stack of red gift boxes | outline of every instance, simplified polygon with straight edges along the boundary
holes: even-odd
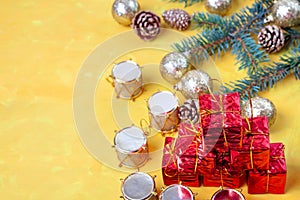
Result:
[[[240,97],[238,93],[230,93],[223,95],[215,95],[205,94],[199,96],[200,111],[200,122],[195,124],[189,121],[182,121],[179,126],[177,138],[166,137],[165,142],[162,166],[162,172],[165,185],[179,183],[193,187],[199,187],[202,181],[204,186],[208,186],[238,188],[244,184],[247,176],[248,190],[249,194],[274,193],[284,193],[286,180],[286,166],[284,154],[284,145],[281,143],[270,143],[269,136],[268,121],[268,117],[259,117],[243,119],[241,115],[240,102]]]

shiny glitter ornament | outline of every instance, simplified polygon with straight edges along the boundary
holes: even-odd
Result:
[[[197,99],[188,99],[180,106],[179,111],[179,117],[181,120],[182,121],[187,121],[192,123],[195,124],[199,123],[200,118],[199,115],[199,100]]]
[[[212,196],[211,200],[226,200],[224,199],[233,200],[245,200],[245,199],[244,195],[240,192],[234,189],[224,188],[219,190]]]
[[[276,25],[268,25],[259,32],[258,37],[258,42],[262,47],[266,49],[266,51],[270,53],[274,53],[279,51],[283,48],[285,43],[285,39],[284,34],[281,28]]]
[[[209,12],[223,16],[224,15],[230,10],[232,1],[230,0],[205,0],[205,7]]]
[[[268,117],[268,121],[270,127],[271,126],[275,123],[276,117],[277,112],[274,104],[269,100],[265,98],[259,97],[254,97],[252,98],[251,99],[252,104],[252,108],[249,100],[245,102],[244,102],[243,106],[242,111],[243,116],[248,118],[260,116],[264,116]],[[253,110],[253,114],[252,112]]]
[[[162,16],[164,20],[169,26],[178,30],[183,31],[187,29],[188,29],[189,25],[190,25],[191,19],[190,15],[185,11],[181,9],[171,9],[164,12],[163,12]]]
[[[135,172],[137,173],[133,173],[126,177],[127,178],[122,181],[122,189],[123,199],[128,200],[157,200],[158,198],[157,196],[155,183],[154,178],[156,177],[152,177],[148,174],[143,172]]]
[[[131,24],[131,21],[136,13],[138,12],[140,7],[138,2],[135,0],[115,0],[112,7],[112,14],[115,20],[119,23],[123,25],[128,26]]]
[[[183,54],[175,52],[173,52],[168,54],[161,60],[160,67],[159,67],[161,75],[165,80],[172,84],[174,84],[178,82],[184,74],[190,70],[191,69],[191,65],[189,63],[187,59]]]
[[[288,27],[295,26],[300,24],[300,2],[297,0],[278,0],[277,3],[276,1],[272,7],[271,17],[270,15],[269,17],[274,23],[282,27]]]
[[[194,99],[198,98],[200,92],[201,93],[208,93],[210,89],[211,91],[212,89],[212,81],[209,75],[205,72],[201,70],[191,70],[186,73],[177,84],[173,86],[175,90],[181,91],[182,94],[188,99]]]
[[[132,20],[132,25],[131,25],[136,34],[143,40],[148,41],[152,40],[156,38],[160,32],[160,20],[159,16],[158,16],[152,12],[148,11],[140,11],[140,12],[136,14]]]

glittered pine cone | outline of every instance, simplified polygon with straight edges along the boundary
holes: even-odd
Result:
[[[142,39],[148,41],[155,39],[160,32],[160,17],[155,14],[149,11],[141,11],[135,15],[132,21],[132,27],[137,35]]]
[[[266,51],[270,53],[274,53],[279,51],[284,47],[285,43],[285,39],[284,34],[282,30],[279,26],[275,25],[269,25],[262,29],[258,35],[258,42]]]
[[[185,11],[181,9],[169,9],[171,10],[166,10],[162,15],[162,16],[164,20],[169,26],[178,30],[183,31],[187,29],[188,29],[189,25],[190,25],[191,19],[190,15]]]
[[[200,120],[199,107],[198,99],[188,99],[180,106],[179,111],[179,118],[183,121],[187,121],[192,123],[195,124],[199,123]]]

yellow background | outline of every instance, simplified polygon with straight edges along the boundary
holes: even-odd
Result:
[[[96,46],[113,36],[129,29],[116,23],[111,15],[112,0],[84,1],[76,0],[60,1],[24,1],[5,1],[1,0],[0,6],[0,120],[0,199],[15,200],[63,199],[68,200],[119,199],[120,191],[120,178],[126,177],[127,173],[117,171],[105,166],[92,157],[83,146],[76,131],[72,109],[72,95],[77,74],[83,62]],[[286,157],[288,165],[288,174],[287,191],[285,195],[248,195],[246,186],[243,187],[247,199],[297,199],[300,193],[299,156],[300,150],[298,133],[300,108],[298,104],[299,100],[299,84],[292,76],[281,82],[275,88],[261,94],[274,102],[278,110],[278,115],[276,123],[271,129],[271,142],[283,141],[286,145]],[[228,54],[217,60],[216,64],[224,82],[234,80],[245,75],[242,71],[238,73],[233,56]],[[159,13],[167,9],[176,7],[183,8],[183,4],[175,4],[157,0],[150,1],[140,0],[141,8]],[[217,188],[192,188],[194,192],[198,192],[197,200],[209,199]],[[254,1],[241,1],[235,0],[231,13]],[[135,55],[127,55],[139,63],[146,62],[147,56]],[[190,13],[199,10],[204,10],[203,4],[197,4],[186,9]],[[156,180],[159,189],[162,185],[162,181],[160,171],[150,173],[158,176]],[[105,113],[96,109],[98,120],[106,119]],[[163,54],[157,53],[154,62],[159,62]],[[104,105],[110,101],[111,95],[104,99]],[[193,35],[196,31],[186,31],[186,35]],[[112,88],[106,84],[106,91],[112,92]],[[108,125],[110,130],[115,130],[114,125]],[[134,105],[130,103],[129,107],[134,109]],[[108,133],[110,139],[114,134]],[[98,102],[95,107],[100,106]]]

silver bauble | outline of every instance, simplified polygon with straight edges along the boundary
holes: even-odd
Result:
[[[224,15],[230,10],[232,2],[231,0],[205,0],[205,7],[209,12],[217,14],[222,16]]]
[[[282,27],[289,27],[293,26],[298,25],[300,24],[300,2],[297,0],[280,0],[273,4],[271,16],[272,20],[276,24]]]
[[[174,89],[180,91],[187,99],[198,98],[200,92],[201,93],[207,93],[212,90],[212,81],[209,75],[205,72],[201,70],[191,70],[186,73],[176,85],[174,85]]]
[[[135,0],[115,0],[112,7],[112,14],[115,20],[119,23],[123,25],[128,26],[131,24],[131,21],[136,13],[139,11],[140,7],[139,3]]]
[[[273,125],[276,119],[276,116],[277,112],[274,104],[268,99],[260,97],[254,97],[252,98],[251,99],[252,104],[252,108],[251,110],[250,100],[246,101],[243,105],[242,112],[243,116],[249,118],[253,117],[264,116],[268,117],[268,123],[270,127]],[[252,113],[253,111],[253,115]]]
[[[178,82],[184,74],[190,70],[191,69],[191,65],[190,65],[188,60],[187,59],[183,54],[175,52],[174,52],[167,54],[162,60],[159,67],[161,75],[166,81],[172,84],[174,84]]]

